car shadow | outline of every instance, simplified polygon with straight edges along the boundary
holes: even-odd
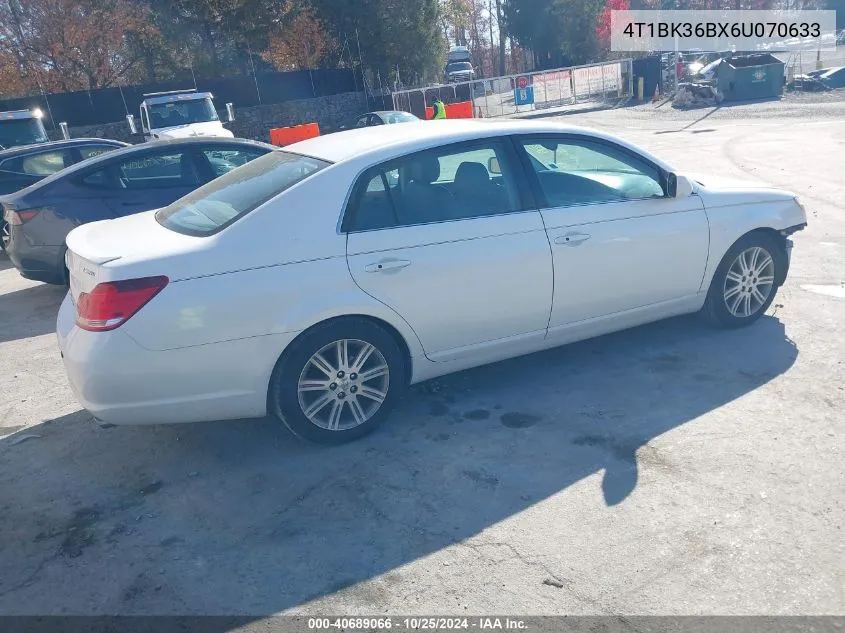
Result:
[[[0,343],[1,343],[55,332],[56,318],[59,307],[67,291],[67,287],[47,284],[39,284],[0,295]]]
[[[707,424],[697,418],[752,391],[788,370],[798,354],[779,320],[766,316],[751,327],[732,331],[713,331],[691,317],[677,318],[449,376],[413,387],[388,423],[375,433],[353,444],[330,448],[300,443],[272,419],[145,427],[100,426],[82,410],[0,438],[0,568],[0,613],[267,615],[342,591],[381,614],[386,597],[408,590],[405,565],[471,539],[482,539],[484,530],[522,512],[591,475],[601,474],[600,505],[620,505],[636,487],[643,468],[670,473],[683,473],[684,463],[673,463],[672,451],[651,446],[650,441],[685,424]],[[730,439],[713,440],[715,450],[730,450]]]

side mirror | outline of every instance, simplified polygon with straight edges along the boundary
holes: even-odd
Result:
[[[138,132],[136,124],[134,115],[130,114],[127,114],[126,117],[127,122],[131,135],[134,136],[138,135]]]
[[[693,192],[693,186],[691,181],[686,177],[682,175],[678,175],[670,172],[667,176],[667,196],[674,198],[682,198],[689,197]]]
[[[235,115],[233,103],[229,102],[231,103],[226,103],[226,107],[227,117],[228,122],[233,122],[235,119]]]
[[[488,172],[492,175],[498,175],[502,173],[499,161],[497,157],[492,157],[488,159]]]
[[[70,135],[67,122],[61,122],[60,121],[59,126],[63,140],[68,140],[70,139]]]

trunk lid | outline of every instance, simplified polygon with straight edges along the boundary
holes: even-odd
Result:
[[[66,263],[69,273],[71,296],[75,304],[81,292],[90,292],[98,283],[156,275],[167,275],[172,281],[197,274],[190,267],[174,266],[174,261],[206,248],[212,240],[179,234],[162,226],[155,219],[155,210],[120,218],[95,222],[79,226],[69,233],[66,239],[67,248]]]

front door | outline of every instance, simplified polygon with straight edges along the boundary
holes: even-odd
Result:
[[[619,145],[575,135],[523,137],[518,144],[525,152],[523,156],[543,204],[542,213],[554,259],[554,298],[549,328],[556,328],[692,296],[699,292],[708,256],[709,230],[706,215],[699,197],[670,198],[664,195],[660,169],[644,158]]]
[[[414,154],[369,170],[359,180],[343,225],[348,234],[347,250],[349,267],[355,282],[366,292],[396,311],[415,330],[429,359],[446,361],[468,356],[525,337],[544,338],[551,305],[553,281],[551,256],[541,216],[520,194],[516,174],[504,143],[494,140],[480,143],[454,145]]]

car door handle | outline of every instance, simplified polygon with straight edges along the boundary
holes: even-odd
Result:
[[[391,259],[387,259],[372,263],[365,266],[365,271],[373,273],[376,272],[384,272],[401,269],[410,265],[411,261],[407,260]]]
[[[555,238],[554,243],[560,245],[575,246],[589,239],[592,237],[588,234],[570,232]]]

